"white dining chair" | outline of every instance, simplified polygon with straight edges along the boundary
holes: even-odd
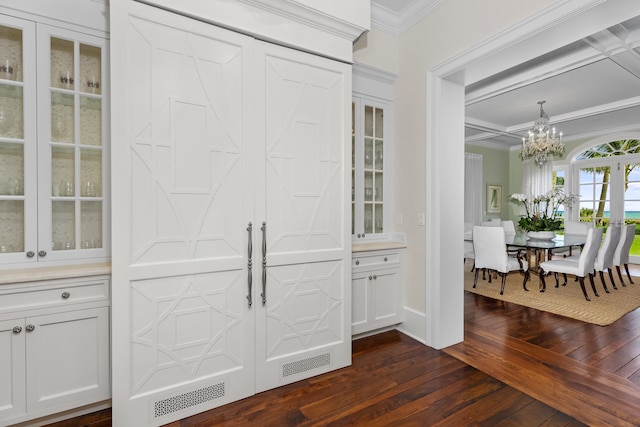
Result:
[[[622,276],[620,267],[624,266],[628,278],[630,283],[634,283],[629,272],[628,264],[629,262],[629,252],[635,237],[636,224],[628,224],[623,226],[620,235],[620,239],[613,256],[613,265],[616,267],[619,278],[623,286],[626,286]]]
[[[588,229],[592,228],[594,227],[593,222],[575,221],[564,221],[564,234],[571,236],[586,236]],[[564,248],[564,249],[552,252],[552,255],[573,256],[573,247]]]
[[[504,220],[500,223],[506,235],[515,235],[516,231],[515,226],[513,220]]]
[[[620,226],[613,225],[609,225],[605,234],[603,242],[598,251],[594,265],[595,271],[599,272],[599,275],[604,289],[606,293],[609,293],[604,276],[604,271],[607,270],[611,282],[614,289],[618,289],[614,280],[612,269],[613,267],[613,257],[620,238],[621,228]]]
[[[540,270],[541,292],[546,290],[545,276],[552,272],[555,273],[556,283],[556,287],[558,287],[558,274],[562,272],[565,276],[564,287],[567,283],[566,278],[567,274],[573,275],[577,277],[586,300],[591,301],[587,293],[584,283],[584,278],[588,275],[594,294],[599,297],[593,278],[595,260],[602,238],[603,228],[592,228],[588,230],[585,244],[578,258],[567,257],[567,258],[554,259],[542,262],[539,266]]]
[[[502,227],[475,226],[473,230],[473,242],[475,257],[475,272],[473,288],[477,285],[479,270],[484,269],[497,272],[502,278],[500,294],[503,295],[507,274],[513,271],[519,271],[524,275],[523,284],[524,291],[528,291],[526,284],[529,277],[528,265],[527,261],[519,257],[516,258],[508,256],[506,248],[505,234]]]

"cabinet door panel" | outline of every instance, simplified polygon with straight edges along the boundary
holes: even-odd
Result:
[[[374,272],[375,279],[372,282],[373,309],[372,322],[377,325],[382,325],[383,323],[390,324],[398,319],[400,306],[398,298],[398,287],[402,285],[398,281],[398,269],[391,269],[389,270],[382,270]]]
[[[0,322],[0,379],[0,420],[12,418],[26,413],[25,387],[25,338],[24,319],[16,319]],[[15,331],[14,328],[19,328],[19,332]]]
[[[369,314],[371,310],[369,306],[370,299],[369,292],[369,288],[368,273],[362,273],[358,274],[354,274],[352,280],[352,334],[357,334],[366,330],[369,320]]]
[[[350,68],[344,64],[261,42],[256,42],[256,66],[257,128],[264,137],[264,189],[256,193],[258,199],[257,212],[264,210],[266,221],[266,303],[259,305],[257,312],[256,347],[257,391],[264,390],[348,365],[351,360],[351,306],[350,263],[345,263],[350,257],[348,218],[350,208],[347,196],[349,173],[347,161],[350,149],[348,136],[350,111],[349,106],[351,82]]]
[[[351,88],[347,79],[351,71],[343,64],[274,46],[258,44],[268,50],[260,60],[264,68],[259,71],[258,84],[264,84],[264,103],[259,101],[258,106],[264,105],[265,175],[266,216],[268,227],[268,250],[270,265],[291,262],[291,257],[299,253],[306,253],[344,250],[346,190],[348,182],[347,147],[349,123],[344,121],[350,116],[348,97],[345,102],[345,89]]]
[[[114,90],[128,95],[113,109],[124,113],[114,115],[114,129],[123,129],[123,135],[114,138],[113,151],[121,166],[114,182],[114,229],[124,231],[114,236],[114,281],[113,304],[119,315],[113,335],[114,425],[161,425],[253,394],[253,310],[248,304],[248,222],[252,220],[251,191],[246,182],[252,179],[251,146],[251,107],[247,101],[252,93],[252,56],[246,51],[252,49],[253,39],[131,1],[127,22],[127,43],[114,42],[112,62],[117,70],[112,79]]]
[[[103,307],[35,317],[26,319],[27,331],[32,325],[34,330],[26,332],[27,352],[27,365],[29,369],[27,373],[27,398],[29,411],[35,413],[39,411],[52,408],[63,410],[110,397],[109,356],[109,308]]]

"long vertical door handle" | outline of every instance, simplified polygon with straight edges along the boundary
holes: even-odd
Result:
[[[247,293],[248,306],[251,307],[252,305],[252,224],[250,221],[247,228],[248,234],[248,295]]]
[[[267,266],[266,255],[267,248],[266,241],[266,222],[263,222],[261,227],[262,235],[262,291],[261,296],[263,305],[266,304],[266,282],[267,278],[266,267]]]

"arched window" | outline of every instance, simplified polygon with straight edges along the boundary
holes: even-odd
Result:
[[[606,157],[640,153],[640,140],[634,139],[627,139],[623,140],[612,141],[589,148],[577,156],[575,160],[581,160]]]

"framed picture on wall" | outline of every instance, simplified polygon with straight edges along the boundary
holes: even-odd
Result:
[[[502,185],[496,185],[488,184],[487,187],[487,194],[486,192],[487,202],[486,204],[487,208],[487,214],[501,214],[502,210]]]

